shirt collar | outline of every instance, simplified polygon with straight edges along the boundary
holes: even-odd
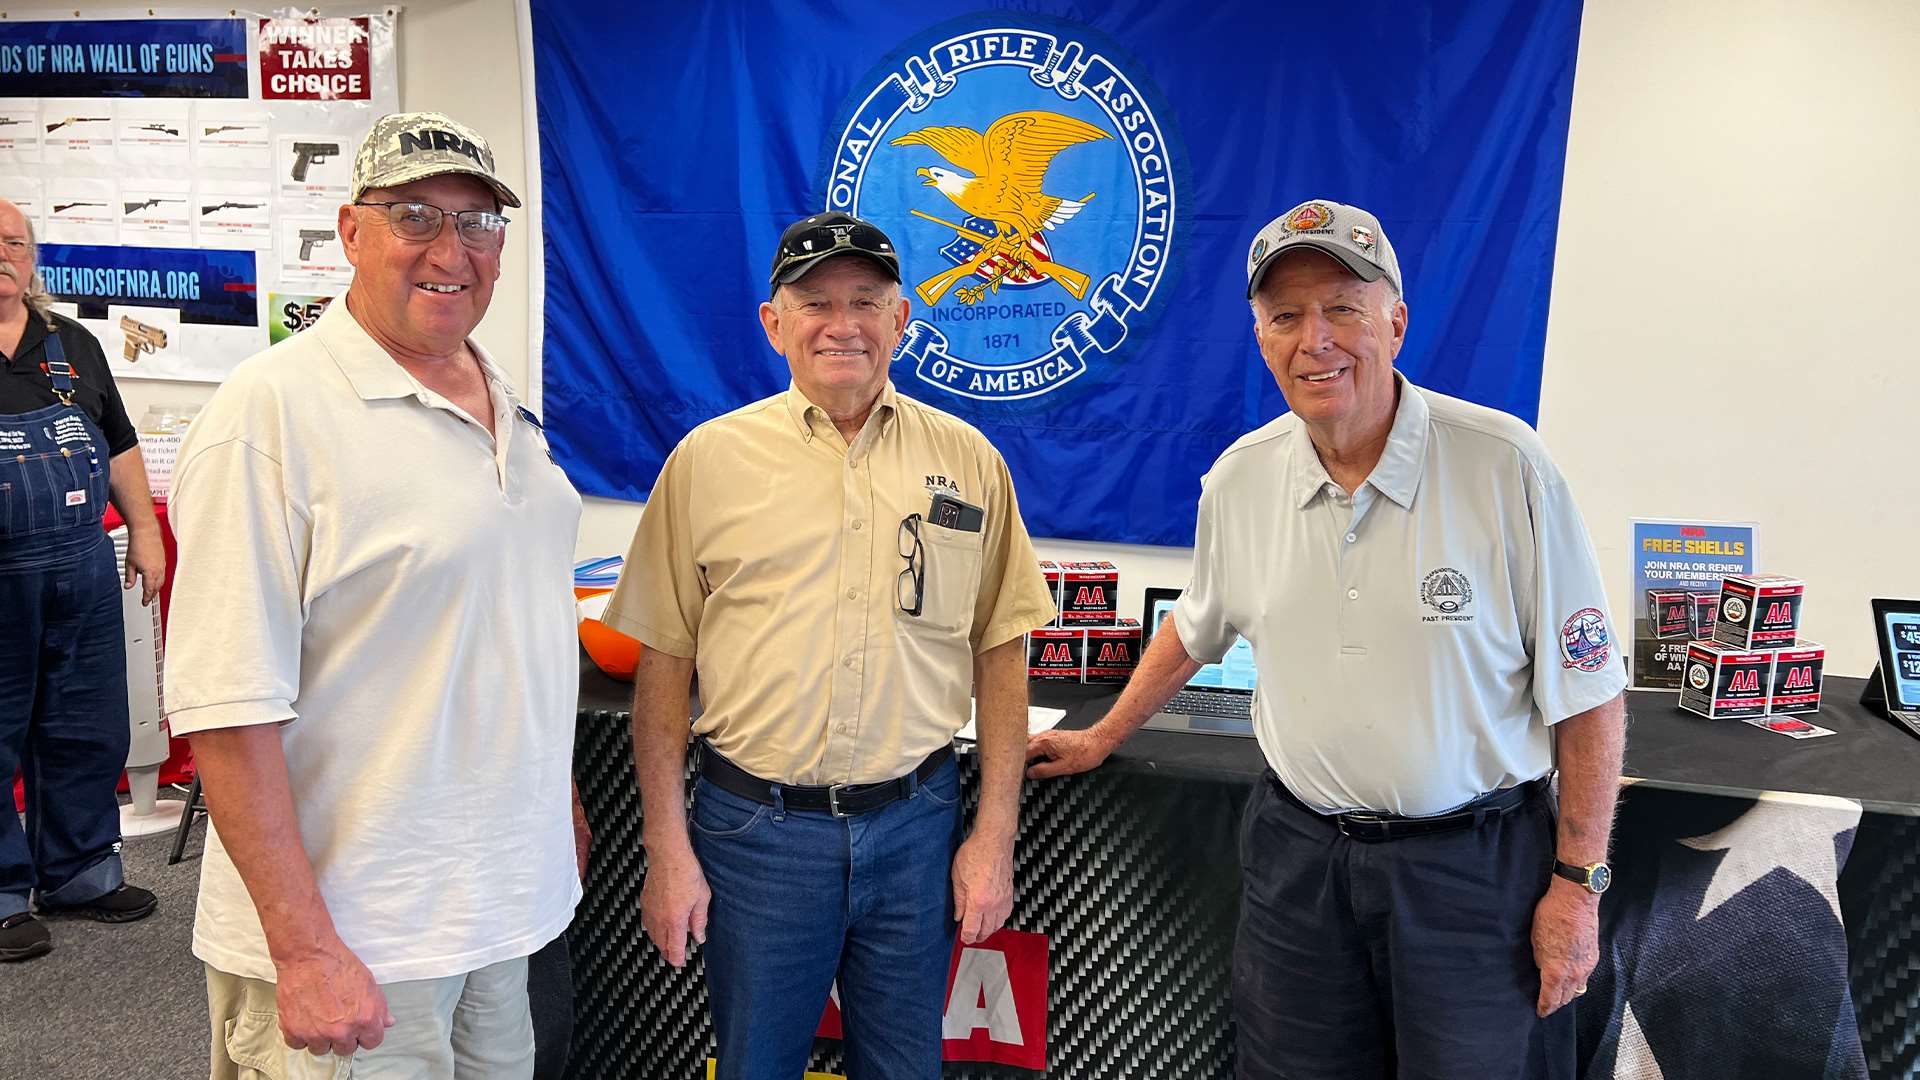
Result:
[[[8,360],[11,365],[27,355],[54,331],[49,330],[45,321],[37,312],[29,309],[26,324],[21,337]]]
[[[834,428],[833,421],[823,408],[815,404],[802,393],[795,382],[790,382],[784,396],[783,404],[796,431],[804,441],[809,441],[816,436],[815,421],[828,429]],[[898,394],[890,378],[884,385],[874,405],[873,415],[878,416],[882,425],[879,434],[884,436],[890,429],[896,416]]]
[[[1396,370],[1395,377],[1399,398],[1393,425],[1381,456],[1366,481],[1404,509],[1410,509],[1422,476],[1429,433],[1429,407],[1420,391]]]
[[[420,395],[425,388],[372,338],[347,309],[344,295],[328,305],[314,325],[306,333],[316,334],[345,378],[363,400],[392,399]],[[466,343],[475,356],[487,380],[500,386],[512,408],[521,404],[503,372],[479,344],[469,339]]]
[[[1404,509],[1410,508],[1422,476],[1428,439],[1429,408],[1419,390],[1395,370],[1394,375],[1399,398],[1392,427],[1380,458],[1365,481]],[[1299,437],[1294,443],[1292,454],[1292,487],[1297,508],[1304,508],[1332,482],[1302,422],[1293,417]]]

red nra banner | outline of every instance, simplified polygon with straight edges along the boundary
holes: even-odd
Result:
[[[288,18],[259,20],[260,73],[262,97],[267,100],[371,100],[371,80],[369,19],[363,18]]]
[[[996,1063],[1035,1070],[1045,1070],[1048,990],[1048,939],[1043,935],[1003,929],[977,945],[956,944],[950,971],[943,1025],[944,1060]],[[837,986],[816,1033],[822,1038],[843,1038]]]

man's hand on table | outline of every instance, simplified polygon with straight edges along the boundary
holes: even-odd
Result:
[[[1027,760],[1032,763],[1025,774],[1032,779],[1042,779],[1085,772],[1100,765],[1111,753],[1116,745],[1105,733],[1101,724],[1081,730],[1052,729],[1030,736],[1027,749]]]

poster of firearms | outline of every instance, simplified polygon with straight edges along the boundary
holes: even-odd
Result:
[[[343,245],[337,235],[337,218],[316,216],[309,218],[283,218],[279,220],[280,282],[291,287],[303,284],[344,288],[352,274],[352,268],[345,257]]]
[[[41,239],[38,268],[61,305],[100,339],[117,377],[219,382],[242,360],[268,346],[277,321],[267,307],[272,295],[327,297],[351,275],[336,230],[337,209],[346,198],[354,153],[375,117],[398,109],[395,8],[359,16],[287,17],[223,8],[168,8],[164,17],[82,18],[36,12],[34,20],[9,19],[0,48],[0,195],[21,204]]]

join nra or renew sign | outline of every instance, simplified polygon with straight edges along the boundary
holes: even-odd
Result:
[[[367,18],[288,18],[259,20],[259,60],[262,98],[269,100],[313,100],[320,101],[371,100],[370,27]]]
[[[951,967],[943,1025],[943,1059],[951,1061],[989,1062],[1036,1070],[1046,1069],[1048,985],[1048,939],[1045,935],[1002,929],[975,946],[957,942]],[[819,1037],[843,1038],[837,985],[818,1029]]]
[[[1110,361],[1162,292],[1175,225],[1174,151],[1153,108],[1159,96],[1090,28],[1005,12],[977,30],[926,34],[857,85],[855,103],[826,164],[827,209],[848,211],[874,222],[895,239],[915,309],[895,360],[941,394],[979,400],[1040,398]]]

